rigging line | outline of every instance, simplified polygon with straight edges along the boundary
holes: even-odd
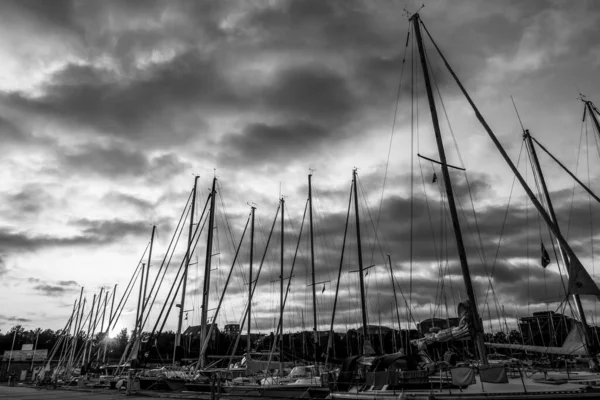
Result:
[[[596,131],[597,135],[592,135],[594,139],[596,144],[596,149],[599,157],[600,159],[600,147],[599,140],[600,132],[597,132],[594,127],[593,125],[592,128],[592,129]]]
[[[589,219],[590,223],[590,236],[591,240],[592,260],[592,278],[595,278],[595,270],[594,233],[593,215],[591,197],[588,193],[588,202],[590,217]],[[589,145],[588,140],[588,136],[586,133],[586,153],[587,165],[588,183],[588,187],[591,187],[590,168]],[[596,314],[597,306],[597,302],[594,302],[594,315]],[[591,135],[595,138],[597,135]]]
[[[434,225],[432,217],[431,207],[429,203],[429,198],[427,194],[427,188],[426,188],[422,165],[420,159],[418,159],[419,165],[423,190],[425,198],[425,202],[429,221],[431,235],[432,237],[432,241],[434,249],[433,254],[435,255],[436,261],[439,265],[440,261],[437,246],[437,239],[435,235]]]
[[[194,254],[192,248],[195,249],[207,220],[204,216],[212,195],[208,195],[204,208],[194,231],[190,242],[195,244],[186,249],[186,253],[181,263],[165,301],[154,326],[152,330],[152,334],[155,333],[161,318],[175,285],[179,279],[179,275],[183,269],[184,261],[186,257],[190,257]],[[173,296],[169,310],[166,315],[161,328],[158,334],[160,335],[165,324],[168,316],[176,298],[183,280],[180,280],[177,290]],[[200,223],[204,218],[204,223]]]
[[[414,156],[415,118],[415,109],[414,105],[415,101],[415,86],[416,82],[415,71],[419,70],[415,68],[416,62],[414,40],[414,34],[411,44],[411,128],[410,151],[410,159],[411,165],[410,169],[411,173],[410,184],[410,229],[409,252],[409,303],[412,308],[412,287],[413,265],[413,245],[414,223]],[[419,148],[418,137],[418,131],[417,134],[417,149]],[[409,20],[409,30],[413,22]]]
[[[219,197],[223,211],[223,215],[225,216],[225,225],[229,234],[228,238],[233,244],[235,241],[228,216],[229,214],[225,205],[223,198],[221,194],[224,190],[223,191],[223,186],[219,179],[217,181]],[[247,284],[246,276],[241,262],[238,258],[237,267],[239,271],[238,277],[241,276],[242,280],[241,285],[239,279],[236,279],[240,293],[244,293],[245,289],[244,288]]]
[[[360,189],[364,204],[363,205],[363,211],[365,211],[369,218],[371,225],[374,229],[373,249],[375,248],[375,244],[378,244],[381,256],[384,257],[385,253],[380,241],[377,228],[373,220],[373,216],[366,197],[366,193],[363,185],[357,174],[358,188]],[[385,246],[389,249],[386,241]],[[373,264],[373,257],[370,263]],[[383,239],[385,242],[385,237]]]
[[[397,118],[400,97],[404,72],[406,57],[410,36],[410,26],[409,24],[402,62],[401,69],[396,98],[396,103],[392,126],[385,169],[381,193],[381,197],[379,207],[377,218],[377,222],[376,226],[379,227],[381,212],[383,204],[384,194],[387,178],[391,153],[392,145]],[[374,248],[373,247],[371,257],[371,264],[372,264],[374,252]]]
[[[574,206],[575,185],[574,181],[571,196],[571,203],[569,213],[567,228],[566,238],[569,238],[571,223],[572,219],[571,219]],[[580,156],[581,154],[582,141],[584,129],[584,123],[582,122],[581,126],[579,142],[578,151],[576,161],[575,173],[576,175],[579,167]],[[587,125],[585,125],[586,130],[587,132]]]
[[[138,278],[141,273],[142,268],[140,268],[142,265],[141,260],[132,277],[131,286],[128,286],[124,292],[120,302],[114,313],[112,323],[112,329],[116,328],[116,324],[121,315],[121,314],[124,309],[129,297],[133,290]]]
[[[479,243],[478,246],[472,236],[472,240],[476,245],[477,251],[483,263],[483,267],[487,275],[487,263],[479,226],[472,193],[468,176],[464,167],[464,162],[452,127],[447,112],[434,72],[431,67],[431,63],[426,48],[424,48],[426,58],[427,58],[430,71],[437,94],[445,116],[446,121],[452,137],[456,152],[464,172],[463,174],[465,178],[471,203],[471,208],[473,212],[473,216],[477,233],[478,235]],[[471,236],[472,235],[471,228],[461,203],[460,207]]]
[[[478,245],[474,239],[472,230],[462,205],[459,201],[459,206],[469,232],[471,239],[475,245],[476,250],[482,262],[482,265],[489,282],[491,283],[491,278],[487,269],[487,263],[480,230],[474,204],[474,201],[467,174],[465,170],[464,175],[468,190],[477,234],[479,241]],[[439,100],[443,110],[453,141],[457,154],[464,171],[464,162],[448,116],[447,111],[436,80],[434,72],[431,67],[431,63],[426,48],[424,48],[425,57],[427,58],[429,67],[433,82],[437,92]],[[499,303],[494,290],[495,303],[496,309],[499,315]]]
[[[555,227],[550,218],[537,199],[511,160],[498,139],[481,114],[479,110],[467,92],[465,88],[437,45],[436,45],[426,27],[424,28],[435,47],[442,60],[471,107],[475,115],[482,126],[512,171],[516,175],[525,191],[535,206],[538,212],[543,218],[546,224],[550,226],[555,234],[561,245],[568,249],[569,256],[580,266],[581,262],[564,237]]]
[[[252,213],[250,213],[241,236],[240,242],[236,249],[234,258],[226,280],[222,294],[219,298],[215,313],[213,317],[212,322],[207,333],[207,337],[210,338],[212,334],[215,323],[222,305],[222,302],[225,296],[225,292],[227,288],[235,266],[244,238],[246,232],[251,218]],[[208,346],[209,340],[206,340],[203,344],[199,354],[200,358],[204,353]]]
[[[511,100],[517,116],[519,122],[521,127],[522,132],[525,132],[525,129],[523,124],[519,113],[515,103],[514,99],[512,95],[510,95]]]
[[[150,308],[147,308],[148,304],[153,293],[156,285],[159,279],[159,276],[164,266],[175,237],[177,235],[177,231],[180,230],[178,237],[178,239],[173,248],[173,252],[175,251],[179,238],[183,229],[182,221],[187,218],[191,211],[191,207],[189,207],[193,192],[193,188],[189,195],[186,203],[182,212],[179,220],[172,237],[164,256],[161,264],[147,297],[144,302],[142,309],[148,309],[148,313],[150,312],[151,304]],[[162,283],[162,278],[157,289],[156,287],[157,293]],[[165,269],[165,274],[169,264],[168,262]],[[170,263],[170,257],[169,260]],[[164,273],[163,276],[164,279]]]
[[[541,195],[541,171],[538,173],[537,169],[533,169],[534,161],[532,158],[534,149],[529,147],[528,143],[526,146],[530,163],[536,184],[536,186],[541,203],[545,206],[546,209],[550,209],[550,205],[546,200],[546,196]],[[550,241],[557,266],[562,286],[566,297],[568,294],[563,275],[560,266],[562,258],[559,255],[560,248],[558,250],[555,241],[551,239],[555,236],[550,231],[549,227],[547,227],[548,236],[550,237]],[[544,282],[546,286],[545,268],[544,271]],[[538,214],[538,225],[542,224],[541,223],[540,219]],[[540,228],[540,240],[542,240],[541,235],[541,225]],[[558,221],[554,221],[555,224],[558,224]],[[531,139],[535,140],[534,138],[530,136]],[[570,302],[568,306],[571,306]]]
[[[513,177],[513,181],[511,187],[509,195],[508,204],[507,204],[500,233],[492,266],[491,276],[493,276],[495,271],[496,265],[498,259],[500,248],[502,241],[510,206],[511,201],[516,181],[516,177]],[[517,169],[520,164],[524,143],[522,141],[517,161]],[[489,293],[490,289],[494,290],[491,281],[490,281],[487,289],[485,298],[484,303],[488,301]]]
[[[353,188],[353,184],[351,184],[345,227],[342,246],[339,266],[337,278],[335,295],[334,300],[331,320],[330,327],[329,337],[327,349],[326,360],[326,365],[329,358],[331,345],[330,347],[330,342],[333,346],[334,341],[333,334],[334,324],[338,298],[339,289],[343,264],[344,254],[346,243],[348,228],[350,217],[350,213],[352,200]]]
[[[530,248],[529,210],[530,202],[530,198],[526,197],[525,211],[526,221],[526,249],[527,271],[527,316],[531,315],[530,308],[531,300],[530,279],[531,271]],[[525,179],[527,182],[529,178],[528,174],[529,170],[527,162],[525,165]],[[518,161],[520,163],[520,157]],[[516,180],[516,175],[514,177]]]
[[[252,298],[257,287],[258,280],[260,276],[267,252],[268,252],[268,248],[272,235],[280,210],[281,204],[278,205],[270,232],[267,241],[260,264],[259,265],[256,277],[254,281],[254,286],[252,286],[252,282],[248,282],[248,286],[252,288],[250,295],[250,298]],[[251,300],[246,306],[243,316],[242,322],[240,325],[240,332],[236,338],[236,342],[232,353],[230,357],[229,363],[231,363],[234,354],[237,350],[241,336],[241,332],[243,332],[244,324],[247,319],[248,313],[248,307],[251,303]],[[247,322],[251,325],[251,320]]]
[[[159,336],[162,332],[178,295],[183,282],[184,274],[179,280],[179,276],[183,268],[183,260],[176,275],[176,276],[164,303],[160,313],[153,328],[152,333],[156,332],[156,329],[162,317],[162,314],[167,306],[168,300],[175,285],[179,281],[177,288],[174,293],[162,323],[161,328],[157,331]],[[192,248],[195,249],[209,217],[208,215],[201,226],[199,222],[192,237],[195,242]],[[212,195],[207,197],[207,201],[200,220],[201,222],[205,211]],[[191,257],[193,254],[193,249],[186,252],[185,257]]]
[[[446,230],[446,224],[445,224],[447,216],[446,213],[446,203],[445,198],[444,191],[442,187],[442,183],[438,180],[436,186],[438,188],[440,199],[440,230],[439,232],[441,244],[440,249],[440,253],[438,256],[436,253],[436,259],[438,266],[438,277],[436,285],[436,290],[435,307],[432,313],[434,314],[429,317],[433,317],[436,313],[438,308],[438,302],[441,297],[441,283],[439,279],[443,277],[443,273],[441,271],[443,263],[442,258],[442,254],[444,247],[446,235],[444,234]],[[435,167],[433,162],[430,162],[432,169],[435,175]],[[432,236],[433,234],[433,225],[432,227]],[[437,248],[436,251],[437,254]]]

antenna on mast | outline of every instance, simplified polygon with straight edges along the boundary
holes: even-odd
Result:
[[[422,5],[416,12],[412,13],[405,8],[404,7],[403,12],[402,14],[408,18],[410,20],[412,16],[413,15],[417,13],[426,6],[424,5],[426,4],[422,4]]]

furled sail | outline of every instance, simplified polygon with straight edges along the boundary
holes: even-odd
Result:
[[[411,344],[417,346],[418,349],[424,349],[428,346],[434,343],[446,342],[463,339],[469,337],[470,328],[471,308],[470,302],[467,300],[458,304],[458,308],[459,322],[458,326],[444,329],[434,333],[425,333],[424,337],[417,339],[411,340]]]

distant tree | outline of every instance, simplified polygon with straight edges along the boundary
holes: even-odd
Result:
[[[115,350],[118,354],[122,354],[125,350],[127,344],[129,340],[129,337],[127,332],[127,328],[123,328],[117,335],[115,339],[116,344],[116,348]]]
[[[512,329],[509,333],[508,339],[510,343],[521,343],[523,339],[520,331]]]
[[[507,336],[504,332],[500,331],[498,332],[496,332],[493,337],[493,341],[496,343],[507,343],[508,341]]]

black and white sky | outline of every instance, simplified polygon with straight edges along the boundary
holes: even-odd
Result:
[[[257,265],[281,194],[286,199],[286,269],[290,266],[307,196],[307,174],[314,170],[317,281],[332,280],[318,290],[320,329],[325,329],[330,318],[352,172],[357,167],[360,182],[364,263],[377,265],[366,275],[370,324],[389,324],[395,313],[386,255],[390,253],[395,276],[417,319],[454,313],[456,301],[466,298],[451,231],[440,205],[440,181],[432,183],[433,165],[415,157],[419,153],[438,160],[421,73],[416,69],[412,34],[406,48],[409,23],[403,9],[417,11],[422,1],[133,1],[0,0],[0,270],[0,330],[16,325],[59,329],[65,324],[82,285],[89,299],[103,287],[125,287],[149,239],[152,225],[159,226],[152,271],[158,268],[193,183],[193,174],[199,175],[200,205],[204,204],[213,175],[219,179],[218,247],[211,300],[214,304],[233,256],[224,215],[238,240],[252,203],[257,204]],[[524,125],[578,176],[598,191],[600,155],[589,120],[582,124],[583,103],[577,99],[581,92],[600,105],[600,5],[595,1],[427,1],[420,16],[514,162],[519,159],[522,131],[510,98],[514,98]],[[503,306],[510,325],[518,314],[556,308],[564,296],[555,260],[545,271],[539,265],[540,239],[551,250],[552,244],[535,211],[509,171],[428,42],[428,54],[445,111],[439,111],[450,163],[466,167],[467,174],[452,172],[480,309],[489,301],[483,317],[497,323],[496,304]],[[561,226],[591,275],[595,274],[600,209],[546,156],[541,156]],[[278,236],[276,232],[254,303],[256,327],[265,332],[272,330],[278,299]],[[304,235],[286,317],[290,330],[312,325],[308,287],[308,244]],[[347,244],[337,326],[342,330],[360,324],[356,267],[356,242],[353,235]],[[188,284],[189,323],[197,324],[205,247],[201,240]],[[243,277],[236,276],[218,323],[237,322],[243,304]],[[126,308],[118,327],[132,327],[134,303]],[[248,270],[248,246],[242,250],[237,275]],[[523,152],[518,168],[535,184]],[[596,304],[586,300],[594,321]],[[173,282],[174,272],[168,272],[166,283]],[[495,295],[487,292],[491,279]],[[175,328],[174,316],[166,327]]]

